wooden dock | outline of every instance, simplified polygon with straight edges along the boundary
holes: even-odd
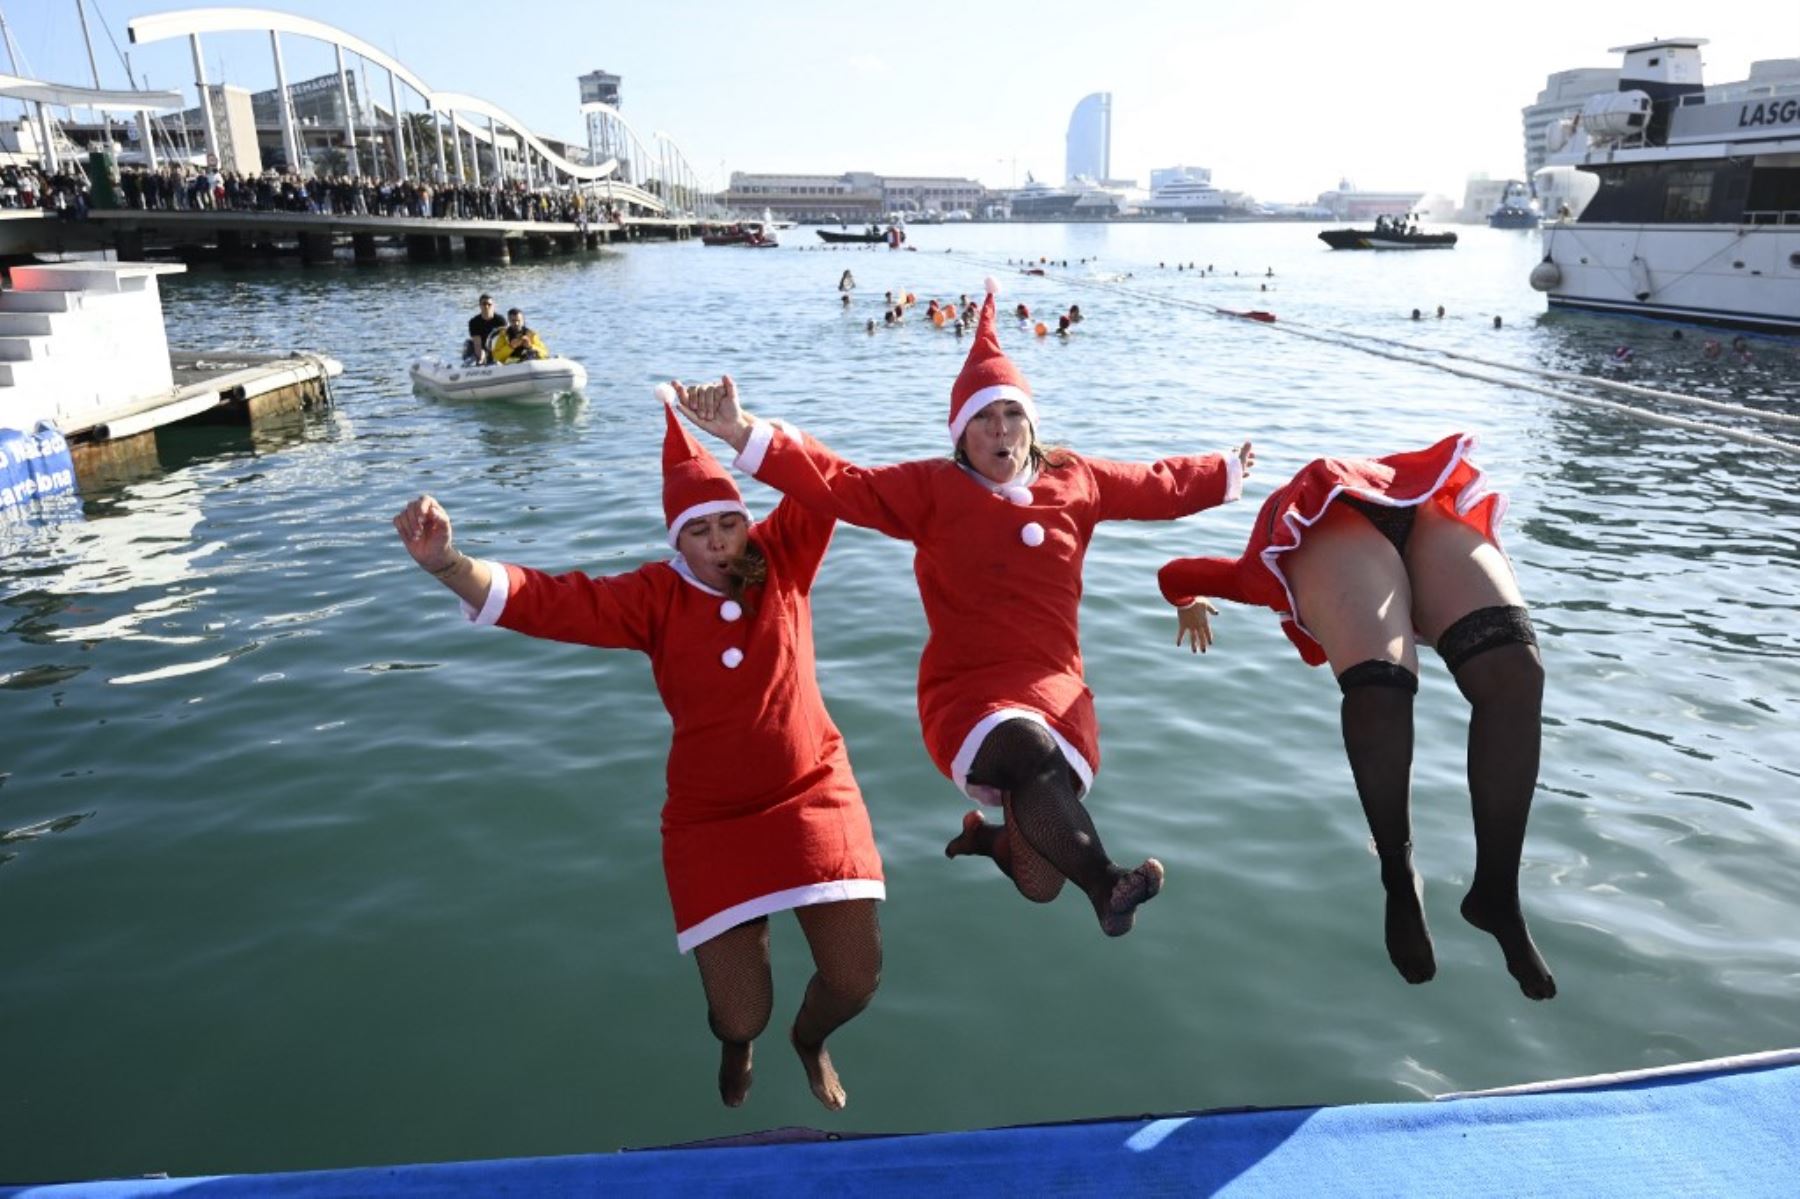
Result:
[[[91,211],[85,221],[99,231],[99,243],[115,250],[121,260],[140,260],[158,251],[193,255],[195,251],[211,251],[227,263],[294,253],[307,265],[334,262],[341,244],[347,242],[356,261],[371,264],[379,259],[378,238],[402,245],[413,261],[452,261],[459,242],[463,258],[474,261],[506,263],[521,255],[536,257],[575,252],[627,240],[686,240],[702,223],[688,218],[627,216],[615,221],[569,222],[217,210],[182,211],[103,209]]]
[[[157,432],[177,425],[216,424],[247,426],[290,413],[327,406],[331,401],[331,379],[342,374],[342,365],[328,356],[306,353],[274,354],[222,350],[202,353],[170,352],[170,363],[176,384],[172,390],[105,409],[64,425],[61,430],[68,441],[79,487],[84,488],[111,475],[140,473],[157,465]]]

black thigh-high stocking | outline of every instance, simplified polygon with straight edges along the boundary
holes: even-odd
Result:
[[[1527,930],[1519,900],[1518,877],[1527,822],[1539,771],[1544,671],[1528,613],[1519,606],[1499,606],[1475,610],[1454,623],[1438,638],[1438,649],[1471,706],[1467,764],[1477,855],[1473,881],[1461,909],[1466,921],[1497,938],[1510,971],[1527,997],[1546,1000],[1556,994],[1555,982]]]
[[[1129,872],[1111,862],[1080,796],[1078,778],[1047,730],[1034,721],[1015,719],[1003,722],[987,735],[970,768],[969,779],[1006,793],[1008,835],[1026,843],[1010,845],[1010,861],[1000,864],[1024,891],[1026,872],[1023,868],[1027,850],[1087,894],[1107,935],[1118,936],[1130,931],[1138,907],[1161,891],[1164,868],[1153,858]]]
[[[1410,782],[1414,742],[1413,709],[1418,677],[1393,661],[1369,660],[1349,667],[1337,679],[1342,690],[1341,721],[1344,744],[1359,796],[1380,861],[1382,883],[1386,893],[1385,940],[1390,959],[1405,981],[1416,984],[1430,980],[1435,974],[1435,956],[1422,905],[1422,885],[1411,863]]]
[[[773,989],[770,968],[767,917],[759,917],[729,930],[697,946],[694,951],[708,1005],[708,1023],[722,1047],[719,1081],[720,1096],[727,1106],[740,1106],[752,1084],[751,1045],[766,1027],[772,1011]]]
[[[882,947],[874,900],[865,898],[796,908],[796,915],[809,944],[816,967],[791,1030],[790,1039],[802,1061],[815,1096],[830,1110],[842,1109],[847,1097],[824,1044],[827,1037],[867,1007],[879,986],[882,964]]]

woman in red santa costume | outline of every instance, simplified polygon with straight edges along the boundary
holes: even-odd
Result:
[[[723,1046],[718,1086],[728,1107],[741,1104],[751,1084],[751,1044],[767,1024],[772,1008],[768,915],[793,908],[817,965],[790,1033],[816,1095],[827,1108],[840,1109],[847,1098],[823,1043],[830,1033],[867,1007],[878,984],[882,954],[874,902],[885,897],[882,865],[842,738],[825,710],[816,681],[809,592],[833,531],[831,517],[787,500],[754,525],[732,479],[690,436],[665,401],[664,506],[673,557],[615,576],[559,575],[469,558],[454,548],[449,514],[428,495],[412,501],[394,522],[412,558],[463,599],[468,617],[536,637],[646,653],[673,726],[662,827],[664,864],[681,952],[695,952],[709,1009],[709,1025]]]
[[[1556,995],[1554,980],[1527,931],[1519,902],[1518,871],[1540,757],[1543,670],[1530,617],[1496,533],[1506,503],[1468,458],[1476,439],[1457,433],[1428,448],[1375,459],[1319,459],[1310,463],[1264,502],[1241,557],[1176,559],[1158,574],[1163,595],[1178,608],[1178,642],[1203,651],[1212,641],[1206,595],[1272,608],[1308,665],[1330,664],[1342,691],[1341,726],[1349,763],[1379,858],[1387,897],[1385,931],[1389,957],[1408,983],[1432,979],[1436,963],[1422,905],[1422,886],[1411,862],[1410,785],[1419,642],[1433,645],[1471,706],[1467,764],[1477,847],[1475,875],[1460,908],[1465,921],[1495,937],[1524,995],[1541,1000]]]
[[[1097,523],[1104,520],[1172,520],[1235,498],[1254,455],[1248,442],[1234,453],[1176,457],[1147,465],[1117,463],[1042,447],[1036,438],[1037,412],[1026,380],[1001,351],[995,332],[995,283],[990,278],[972,349],[953,388],[948,425],[954,455],[869,469],[856,466],[785,424],[759,421],[742,410],[731,379],[678,392],[690,417],[740,451],[736,465],[815,511],[913,543],[918,584],[930,631],[920,664],[917,702],[926,746],[939,769],[977,802],[1004,807],[1005,825],[989,825],[973,810],[945,853],[989,856],[1029,900],[1049,903],[1070,880],[1087,896],[1106,935],[1130,932],[1138,907],[1161,891],[1165,869],[1154,857],[1128,870],[1110,859],[1082,801],[1099,767],[1098,727],[1091,694],[1084,684],[1077,621],[1084,555]]]

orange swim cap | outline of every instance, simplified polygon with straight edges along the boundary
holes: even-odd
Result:
[[[1043,337],[1047,335],[1047,326],[1042,322],[1038,322],[1034,328],[1035,336]]]

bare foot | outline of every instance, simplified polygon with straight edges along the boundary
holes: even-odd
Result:
[[[1421,984],[1435,977],[1435,956],[1422,904],[1422,881],[1412,866],[1409,851],[1382,859],[1382,879],[1386,891],[1385,940],[1390,961],[1409,984]]]
[[[1528,998],[1539,1000],[1553,998],[1557,993],[1555,981],[1532,940],[1515,897],[1508,901],[1494,902],[1481,900],[1472,889],[1462,902],[1461,913],[1470,925],[1495,937],[1501,947],[1508,970]]]
[[[947,858],[968,855],[984,855],[984,834],[990,831],[986,827],[984,819],[978,810],[969,810],[963,817],[961,832],[947,844],[944,851]]]
[[[1155,897],[1162,888],[1166,873],[1162,864],[1156,858],[1149,858],[1136,869],[1123,873],[1116,879],[1106,904],[1100,915],[1101,929],[1107,936],[1118,937],[1129,933],[1134,926],[1137,908]]]
[[[832,1111],[842,1110],[847,1104],[847,1094],[839,1079],[829,1055],[823,1044],[810,1048],[803,1044],[795,1030],[790,1028],[790,1039],[804,1067],[811,1090],[825,1108]]]
[[[743,1104],[752,1084],[752,1045],[748,1043],[723,1043],[718,1079],[719,1090],[723,1104],[734,1109]]]

